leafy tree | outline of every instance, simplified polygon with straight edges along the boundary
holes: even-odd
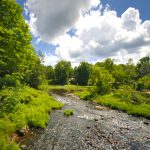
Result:
[[[70,76],[72,70],[71,65],[71,63],[63,60],[61,61],[56,64],[54,69],[55,73],[56,83],[62,85],[67,84],[69,80],[69,76]]]
[[[110,73],[106,70],[102,68],[95,66],[92,69],[92,73],[91,73],[89,81],[92,86],[93,84],[93,92],[97,93],[101,95],[103,95],[109,93],[111,90],[112,84],[113,84],[115,80]]]
[[[120,64],[121,65],[115,65],[113,71],[112,72],[112,76],[113,76],[115,80],[114,85],[115,88],[118,89],[119,85],[122,85],[126,83],[125,80],[126,82],[126,78],[127,76],[124,69],[124,65]]]
[[[108,58],[107,59],[106,58],[104,62],[97,62],[96,65],[100,67],[105,69],[106,70],[107,70],[111,73],[113,69],[114,63],[112,59]]]
[[[140,78],[146,75],[150,74],[150,57],[146,56],[148,57],[144,57],[140,59],[137,65],[137,72],[138,78]]]
[[[127,64],[125,65],[124,65],[123,69],[124,67],[124,71],[126,75],[125,80],[125,84],[130,85],[134,85],[135,86],[136,72],[136,67],[133,63],[132,59],[129,59]]]
[[[29,81],[35,69],[38,65],[36,64],[40,64],[39,60],[30,42],[31,41],[31,37],[28,26],[25,22],[23,17],[22,14],[22,8],[17,4],[15,0],[0,0],[0,51],[0,80],[1,84],[6,75],[13,76],[13,79],[18,78],[16,79],[24,83],[27,81]]]
[[[55,75],[54,68],[51,66],[45,66],[45,71],[46,79],[47,79],[49,84],[55,84]]]
[[[148,76],[144,76],[138,80],[137,90],[140,90],[145,89],[150,90],[150,75],[146,75]]]
[[[75,79],[77,84],[82,85],[87,85],[89,78],[91,65],[89,63],[85,62],[81,62],[79,66],[75,68],[74,73],[75,71]]]

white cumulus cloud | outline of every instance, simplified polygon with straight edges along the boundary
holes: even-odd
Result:
[[[34,0],[27,0],[26,5],[30,12],[30,17],[29,24],[33,35],[46,42],[51,43],[58,46],[56,47],[55,54],[57,56],[50,55],[45,57],[46,64],[50,63],[50,59],[53,62],[60,59],[64,59],[69,60],[75,64],[77,64],[81,61],[85,60],[91,62],[101,60],[105,58],[110,57],[117,61],[115,62],[125,63],[130,57],[136,60],[142,57],[150,54],[150,19],[143,22],[140,18],[140,13],[137,9],[129,7],[120,17],[117,16],[117,12],[109,8],[109,4],[102,12],[102,6],[99,0]],[[69,29],[74,29],[75,31],[73,35],[68,34]],[[96,8],[98,9],[93,9],[93,7]]]

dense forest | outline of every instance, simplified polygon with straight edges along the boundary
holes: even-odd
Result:
[[[150,96],[149,92],[150,88],[150,57],[144,57],[139,60],[137,64],[134,64],[132,59],[129,59],[126,64],[115,64],[113,60],[109,58],[103,61],[98,62],[95,64],[91,64],[87,62],[82,62],[77,66],[73,68],[70,61],[61,60],[54,66],[44,66],[41,62],[41,60],[35,51],[31,44],[31,37],[28,25],[26,24],[22,14],[22,8],[13,0],[1,0],[0,3],[0,73],[0,148],[3,150],[14,150],[19,149],[18,145],[14,143],[11,137],[13,133],[20,133],[21,128],[36,127],[45,128],[48,118],[48,114],[52,108],[59,108],[63,106],[63,104],[56,102],[52,97],[48,95],[46,90],[42,87],[52,87],[52,85],[66,85],[87,86],[86,90],[80,91],[76,91],[75,94],[86,100],[96,100],[97,103],[121,110],[131,114],[150,118]]]

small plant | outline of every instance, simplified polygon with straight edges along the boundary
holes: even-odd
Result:
[[[64,110],[64,114],[65,116],[69,116],[73,115],[73,110],[69,109],[68,110]]]

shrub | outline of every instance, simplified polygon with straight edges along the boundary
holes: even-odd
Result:
[[[116,90],[114,94],[115,97],[120,98],[121,101],[133,104],[138,104],[147,103],[147,98],[145,96],[144,97],[142,93],[138,92],[133,89],[129,87],[122,87],[122,89]]]
[[[139,79],[138,81],[137,90],[140,90],[145,89],[150,90],[150,75],[146,75],[148,76],[145,76]]]
[[[93,85],[92,90],[93,93],[98,93],[96,94],[104,95],[110,93],[112,88],[111,88],[113,83],[114,83],[115,80],[110,73],[106,70],[102,68],[95,66],[94,66],[92,70],[92,72],[90,76],[89,83],[91,85]]]
[[[16,131],[21,129],[22,127],[29,126],[36,127],[45,128],[49,117],[48,113],[53,109],[58,108],[60,108],[64,105],[60,103],[54,100],[54,99],[44,92],[30,88],[26,86],[23,87],[19,89],[17,88],[9,88],[3,89],[0,93],[0,134],[2,134],[2,138],[6,140],[0,140],[0,148],[13,150],[17,150],[17,148],[15,144],[14,143],[9,143],[8,139],[4,136],[10,136],[10,134]],[[8,146],[12,144],[11,148]]]
[[[69,116],[73,115],[73,113],[74,111],[70,109],[66,109],[68,110],[64,110],[64,114],[65,116]]]

